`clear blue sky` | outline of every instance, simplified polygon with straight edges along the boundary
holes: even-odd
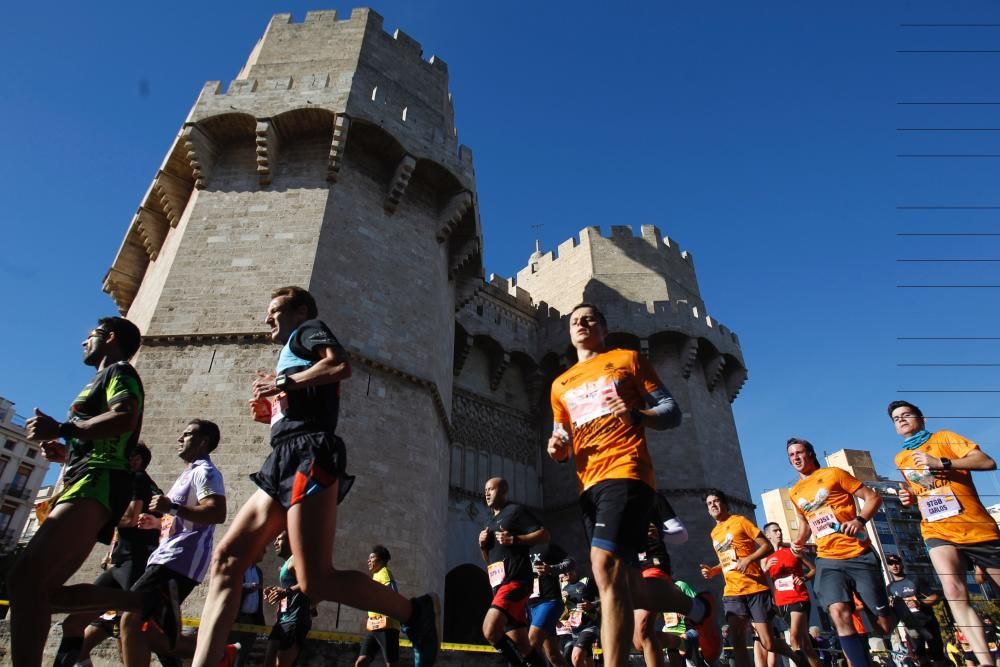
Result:
[[[1000,53],[897,53],[902,50],[1000,50],[1000,27],[903,27],[899,24],[1000,24],[1000,6],[992,2],[774,2],[648,2],[625,7],[559,2],[504,4],[442,1],[373,3],[390,31],[400,27],[449,64],[460,139],[474,149],[489,271],[508,276],[527,263],[537,224],[546,250],[589,225],[655,224],[693,254],[708,311],[740,335],[751,378],[734,406],[755,502],[762,491],[791,481],[782,443],[791,433],[807,437],[821,449],[871,448],[884,472],[897,445],[883,407],[902,390],[1000,390],[999,366],[902,366],[897,364],[1000,364],[1000,341],[906,341],[898,337],[1000,337],[996,287],[896,287],[902,285],[1000,285],[1000,262],[897,262],[901,259],[1000,259],[1000,236],[897,236],[901,233],[1000,233],[1000,209],[910,210],[899,206],[1000,206],[1000,157],[895,157],[899,155],[1000,155],[1000,131],[900,131],[896,128],[1000,128],[999,105],[912,105],[898,102],[999,102]],[[4,68],[0,197],[4,207],[0,267],[9,305],[0,337],[0,390],[26,415],[34,405],[59,416],[88,376],[77,345],[97,316],[114,310],[100,287],[133,212],[204,81],[233,79],[273,13],[333,8],[349,14],[351,4],[217,2],[184,5],[16,3],[6,9],[0,29]],[[905,393],[931,416],[998,417],[997,393]],[[995,455],[1000,423],[996,418],[933,421],[976,439]],[[1000,494],[993,474],[979,477],[983,493]]]

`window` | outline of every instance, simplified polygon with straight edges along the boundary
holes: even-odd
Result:
[[[4,448],[5,450],[12,451],[14,450],[17,443],[14,440],[8,439],[5,441]]]
[[[32,466],[22,463],[19,467],[8,488],[8,494],[19,497],[24,497],[25,488],[29,478],[33,470]]]
[[[7,532],[17,508],[17,506],[13,504],[7,503],[0,508],[0,536]]]
[[[38,454],[38,450],[34,448],[29,448],[27,452],[27,458],[32,459],[36,459]]]
[[[0,457],[0,475],[1,477],[11,459],[4,457]]]

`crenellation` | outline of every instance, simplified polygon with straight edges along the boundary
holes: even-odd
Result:
[[[303,23],[333,23],[337,21],[337,10],[313,10],[307,12]],[[287,23],[291,23],[291,15],[289,14]]]
[[[405,51],[420,57],[422,56],[423,50],[421,44],[409,35],[400,29],[396,29],[392,35],[393,38],[401,48]]]
[[[629,225],[611,225],[611,238],[616,239],[631,239],[634,237],[632,227]]]
[[[226,96],[234,96],[247,94],[256,92],[258,88],[258,80],[254,78],[255,79],[236,79],[232,80],[226,90]]]

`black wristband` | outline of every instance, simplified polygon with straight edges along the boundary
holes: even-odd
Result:
[[[73,437],[72,432],[75,431],[75,427],[71,421],[67,421],[59,424],[58,429],[58,434],[61,438],[65,439],[69,439]]]
[[[952,469],[952,461],[948,458],[942,457],[938,460],[940,460],[942,470],[947,471]]]
[[[856,520],[863,525],[867,524],[867,519],[859,514],[859,515],[856,516]]]
[[[638,409],[631,409],[629,412],[630,416],[633,421],[633,425],[640,425],[644,416],[642,412]]]

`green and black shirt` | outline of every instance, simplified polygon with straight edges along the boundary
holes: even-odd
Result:
[[[116,404],[132,398],[137,402],[138,420],[135,430],[111,437],[92,440],[68,439],[67,466],[64,478],[67,483],[74,481],[89,469],[98,468],[128,471],[128,457],[140,438],[144,402],[144,392],[141,380],[136,370],[126,360],[109,365],[99,371],[72,403],[67,417],[67,421],[84,421],[109,411]]]

